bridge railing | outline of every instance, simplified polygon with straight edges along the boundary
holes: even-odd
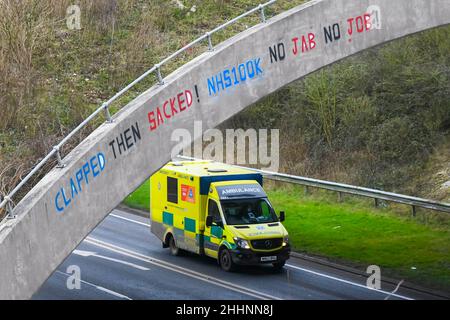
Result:
[[[103,112],[108,124],[113,122],[109,109],[110,105],[149,75],[155,73],[160,85],[164,85],[164,78],[161,73],[161,67],[192,47],[204,41],[208,41],[208,50],[213,52],[214,48],[212,41],[212,35],[239,21],[243,18],[257,12],[260,12],[261,24],[266,22],[265,8],[275,3],[277,0],[271,0],[252,9],[208,32],[198,38],[169,56],[148,70],[120,91],[115,94],[112,98],[105,102],[86,119],[81,123],[63,139],[60,143],[53,147],[52,151],[45,156],[11,192],[2,199],[0,194],[0,209],[6,208],[7,214],[6,218],[14,218],[13,209],[13,198],[22,187],[51,159],[55,156],[58,163],[58,167],[64,167],[65,165],[60,151],[65,144],[82,129],[88,125],[99,114]]]
[[[395,193],[345,184],[327,181],[279,173],[234,165],[232,166],[236,167],[251,170],[262,174],[266,179],[291,183],[305,186],[306,188],[311,187],[329,190],[337,192],[339,196],[339,199],[342,199],[342,194],[349,194],[366,197],[374,199],[376,207],[381,200],[412,206],[412,215],[416,216],[416,208],[419,207],[447,213],[450,213],[450,203],[439,202],[437,201],[404,195]],[[177,159],[184,160],[202,160],[184,156],[177,156]]]

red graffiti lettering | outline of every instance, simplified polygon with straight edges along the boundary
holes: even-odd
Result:
[[[351,36],[353,33],[353,21],[354,19],[352,18],[348,18],[350,19],[347,19],[349,26],[348,30],[348,34]]]
[[[148,113],[148,117],[149,127],[150,131],[154,131],[160,126],[173,117],[191,107],[193,103],[193,96],[191,90],[185,90],[163,102],[162,106],[158,106],[153,110]]]
[[[298,54],[298,40],[300,40],[296,37],[292,39],[294,47],[293,50],[293,54],[296,55]]]
[[[188,90],[185,91],[186,96],[187,106],[190,107],[192,106],[193,102],[193,98],[192,93]]]
[[[302,36],[302,53],[306,52],[307,50],[308,52],[308,44],[306,40],[305,36]]]
[[[347,31],[349,36],[352,36],[354,32],[355,29],[357,33],[361,33],[372,30],[371,15],[367,13],[366,13],[361,16],[354,17],[347,19],[348,25],[348,27]]]
[[[316,46],[315,38],[315,34],[313,33],[309,33],[308,35],[310,48],[311,50],[315,48]]]
[[[161,111],[159,107],[157,107],[157,126],[159,126],[164,123],[163,117],[161,113]]]
[[[364,25],[362,16],[358,16],[356,19],[356,24],[357,32],[360,33],[364,32]]]
[[[370,14],[366,13],[365,15],[364,13],[364,18],[366,31],[370,31],[372,29],[371,16]]]
[[[184,105],[185,103],[185,99],[182,97],[186,95],[182,92],[177,95],[178,104],[180,111],[182,111],[186,110],[186,106]]]
[[[156,129],[157,127],[156,121],[154,117],[155,116],[154,111],[152,111],[148,113],[148,118],[150,125],[150,131],[152,131]]]
[[[301,53],[305,53],[316,48],[317,44],[315,40],[316,37],[314,33],[309,33],[306,35],[302,35],[301,38],[296,37],[292,39],[293,45],[292,53],[297,56],[300,51],[299,44],[299,40],[301,40]]]
[[[171,108],[172,116],[175,116],[178,112],[176,108],[175,107],[176,98],[170,98],[170,102]]]
[[[171,117],[171,115],[166,112],[166,108],[169,104],[169,101],[166,101],[163,106],[164,116],[168,119],[172,118]]]

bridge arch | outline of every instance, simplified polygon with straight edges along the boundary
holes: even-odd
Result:
[[[18,217],[0,232],[0,299],[29,298],[64,259],[101,220],[154,172],[170,159],[171,150],[177,143],[170,141],[171,132],[179,127],[192,131],[193,121],[203,121],[203,129],[213,128],[250,105],[288,84],[312,72],[369,48],[425,30],[450,23],[450,3],[446,0],[314,0],[281,14],[238,35],[217,46],[214,51],[204,53],[167,77],[164,84],[152,87],[130,103],[114,116],[114,122],[104,124],[97,129],[66,157],[66,167],[52,169],[14,209]],[[190,132],[197,139],[202,132]]]

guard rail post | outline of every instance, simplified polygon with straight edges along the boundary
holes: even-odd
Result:
[[[378,198],[374,198],[374,204],[377,209],[379,206],[379,199]]]
[[[208,42],[208,50],[210,51],[214,51],[214,48],[212,42],[212,36],[210,32],[207,32],[206,35]]]
[[[106,121],[107,123],[111,123],[113,122],[109,108],[109,106],[106,102],[103,106],[105,114]]]
[[[55,153],[58,165],[57,164],[57,168],[64,168],[65,166],[65,165],[62,160],[62,158],[60,152],[60,146],[58,145],[53,148],[55,151]]]
[[[13,210],[12,201],[10,197],[5,195],[4,200],[8,201],[6,203],[6,207],[7,219],[15,219],[16,217],[16,215],[14,215]]]
[[[261,17],[261,22],[264,23],[266,22],[265,11],[264,12],[265,8],[261,3],[259,6]]]

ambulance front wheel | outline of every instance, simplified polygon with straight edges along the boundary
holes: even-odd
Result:
[[[170,251],[173,256],[178,256],[180,254],[180,250],[176,245],[175,240],[173,236],[170,236],[169,241],[169,245]]]
[[[284,266],[285,266],[286,262],[287,261],[282,261],[280,262],[274,263],[272,264],[275,271],[282,271]]]
[[[235,270],[236,268],[236,266],[232,259],[231,255],[228,249],[224,248],[219,252],[219,263],[221,267],[224,271],[231,272]]]

